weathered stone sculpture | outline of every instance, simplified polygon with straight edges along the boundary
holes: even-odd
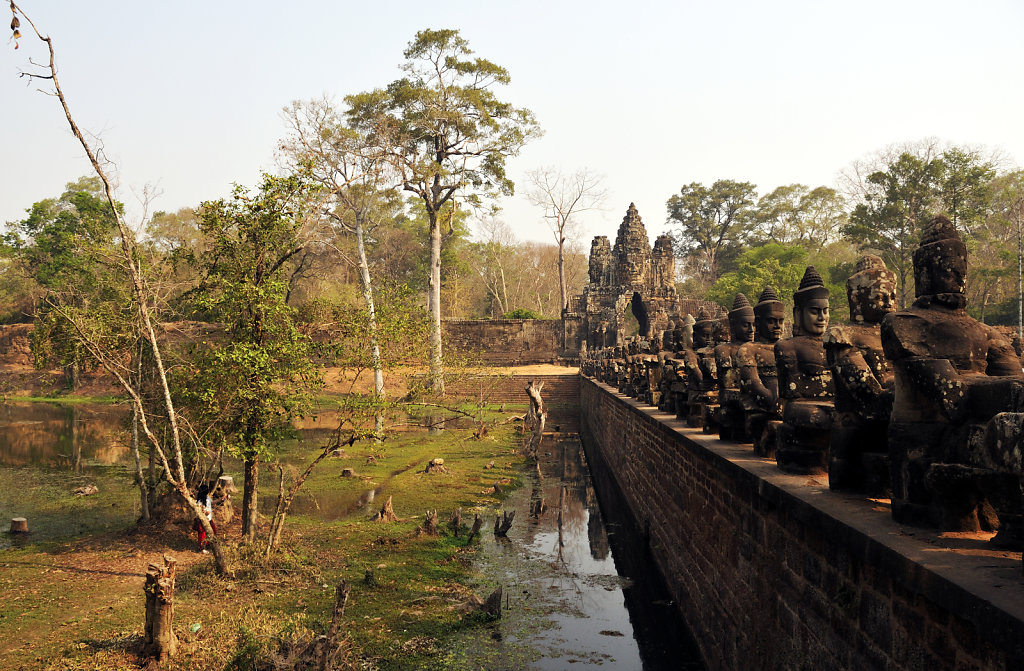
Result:
[[[693,349],[685,352],[685,368],[688,396],[687,425],[693,427],[703,426],[704,408],[717,402],[717,369],[715,364],[713,347],[714,343],[713,337],[714,321],[707,312],[702,310],[698,314],[693,330]]]
[[[828,465],[829,481],[831,489],[857,489],[874,496],[885,497],[889,496],[889,474],[887,436],[894,386],[892,366],[884,357],[881,344],[880,323],[885,316],[895,310],[896,277],[878,256],[866,255],[858,261],[855,274],[847,280],[847,295],[852,323],[831,326],[825,335],[824,344],[835,387],[835,415],[831,433]]]
[[[937,217],[929,223],[913,256],[916,297],[912,307],[887,316],[882,323],[881,339],[886,357],[892,362],[895,376],[895,394],[889,432],[893,517],[900,522],[967,531],[990,527],[992,505],[996,509],[1002,539],[1012,543],[1020,534],[1020,435],[1014,443],[999,445],[999,435],[1012,436],[998,426],[1008,427],[1007,414],[992,420],[999,413],[1023,410],[1024,390],[1020,362],[1008,339],[966,314],[964,293],[968,252],[953,224],[943,217]],[[1004,467],[992,468],[994,462],[1004,463]]]
[[[794,336],[777,342],[774,349],[778,373],[779,392],[783,402],[782,423],[777,432],[776,459],[780,469],[796,473],[819,474],[827,472],[827,455],[833,410],[833,393],[832,374],[827,364],[822,339],[828,325],[829,315],[828,290],[814,267],[809,265],[793,297]]]
[[[777,403],[779,398],[778,377],[774,348],[775,343],[782,337],[785,315],[784,306],[773,288],[768,285],[762,292],[753,310],[755,318],[755,338],[753,342],[742,345],[735,355],[735,366],[739,374],[742,407],[745,411],[745,433],[754,444],[755,454],[766,457],[775,457],[776,431],[779,422]]]
[[[719,401],[719,415],[716,422],[720,438],[724,440],[734,440],[747,443],[744,425],[745,414],[740,395],[740,378],[739,371],[734,364],[734,357],[743,344],[753,342],[755,327],[755,313],[744,293],[738,293],[728,314],[728,319],[730,330],[730,341],[715,347],[715,358],[718,377]]]

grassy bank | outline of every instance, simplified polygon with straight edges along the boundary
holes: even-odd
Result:
[[[141,639],[143,623],[143,575],[148,564],[169,553],[180,561],[175,619],[180,651],[166,669],[248,668],[287,641],[325,631],[336,586],[342,578],[352,586],[343,626],[349,637],[351,661],[379,669],[443,668],[446,641],[455,633],[481,624],[481,616],[459,611],[472,589],[486,593],[488,585],[475,585],[472,563],[475,547],[444,533],[439,538],[416,535],[426,510],[437,508],[442,528],[453,508],[462,507],[464,520],[471,523],[474,512],[483,512],[487,534],[504,492],[518,484],[521,463],[517,451],[518,439],[509,426],[498,427],[482,440],[473,439],[470,430],[451,430],[433,436],[421,432],[401,434],[379,446],[357,443],[343,456],[326,459],[308,480],[285,529],[282,551],[268,562],[238,543],[237,521],[221,532],[228,542],[238,574],[233,581],[215,577],[209,557],[196,552],[187,524],[147,530],[135,530],[125,519],[137,506],[125,472],[111,475],[95,497],[70,497],[76,479],[36,469],[0,469],[0,489],[18,483],[18,489],[42,498],[31,503],[54,519],[75,519],[67,537],[0,549],[0,668],[105,669],[138,668],[132,651]],[[290,444],[282,461],[298,470],[316,451],[316,442]],[[370,516],[390,495],[399,523],[371,522]],[[267,503],[276,494],[277,482],[266,472],[260,491]],[[444,458],[448,473],[425,474],[426,463],[435,456]],[[354,477],[341,477],[344,468],[354,469]],[[371,452],[378,455],[375,463],[366,459]]]

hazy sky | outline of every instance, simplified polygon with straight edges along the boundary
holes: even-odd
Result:
[[[934,136],[957,143],[1001,148],[1016,164],[1024,160],[1024,1],[810,1],[536,2],[318,2],[93,0],[21,0],[19,4],[54,41],[62,84],[79,124],[101,137],[108,155],[118,163],[122,199],[132,207],[135,193],[151,183],[163,191],[153,208],[171,210],[228,195],[233,182],[255,185],[260,170],[275,170],[274,147],[285,131],[279,110],[293,100],[345,95],[385,85],[398,77],[403,50],[418,29],[458,28],[477,54],[509,69],[513,81],[499,97],[534,111],[545,133],[510,163],[510,174],[524,191],[526,171],[547,164],[571,171],[584,166],[605,175],[610,194],[606,211],[587,216],[583,245],[596,233],[613,236],[629,202],[635,202],[652,237],[665,229],[665,201],[684,184],[727,178],[755,182],[761,195],[782,184],[832,185],[839,169],[888,144]],[[30,55],[43,60],[41,45],[24,27],[20,50],[7,43],[0,58],[0,125],[3,139],[0,222],[19,219],[34,201],[60,194],[64,185],[90,170],[55,101],[17,77]],[[522,239],[551,239],[538,211],[519,196],[503,201],[504,217]]]

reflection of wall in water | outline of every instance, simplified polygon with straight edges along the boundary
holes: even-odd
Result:
[[[0,406],[0,464],[14,466],[39,465],[53,467],[68,467],[78,472],[84,460],[93,460],[106,464],[116,463],[127,456],[128,449],[124,435],[123,422],[127,412],[124,408],[112,406],[64,405],[45,403],[6,403]]]

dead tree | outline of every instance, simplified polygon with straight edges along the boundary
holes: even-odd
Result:
[[[58,315],[69,323],[76,339],[101,366],[116,379],[128,395],[139,420],[139,427],[158,457],[165,479],[186,502],[203,527],[210,541],[219,574],[231,575],[226,557],[201,504],[189,489],[184,467],[182,443],[177,414],[158,336],[157,309],[157,295],[150,289],[140,258],[137,239],[131,227],[127,224],[115,198],[113,184],[102,163],[103,155],[88,142],[72,115],[58,77],[53,39],[43,34],[13,0],[10,5],[13,15],[11,27],[15,41],[19,36],[19,15],[30,25],[34,34],[46,47],[49,59],[45,64],[29,61],[40,71],[19,73],[31,81],[48,81],[53,90],[42,91],[57,98],[72,133],[79,142],[95,172],[102,182],[104,195],[116,224],[120,246],[120,260],[131,287],[134,300],[135,325],[147,342],[159,390],[162,420],[166,422],[169,449],[165,449],[165,441],[157,436],[157,427],[152,424],[154,416],[144,404],[143,391],[134,382],[132,372],[124,366],[124,352],[98,340],[87,324],[58,306],[54,306]]]
[[[516,512],[514,510],[510,512],[504,510],[500,517],[496,514],[494,529],[494,535],[497,537],[507,537],[507,534],[512,525]]]
[[[335,662],[341,648],[337,640],[339,632],[341,618],[343,617],[350,591],[350,587],[344,579],[336,588],[336,599],[333,610],[331,623],[322,643],[322,648],[320,652],[319,671],[326,671],[335,668]]]
[[[460,536],[461,528],[461,508],[456,508],[451,517],[449,522],[449,526],[454,537],[457,538]]]
[[[471,530],[466,543],[468,545],[472,543],[474,538],[478,535],[482,526],[482,518],[479,513],[475,515],[474,523]]]
[[[146,614],[142,655],[161,661],[175,654],[177,642],[173,629],[173,606],[176,566],[176,559],[163,555],[164,567],[151,563],[147,571],[144,589],[146,597]]]
[[[525,447],[525,454],[530,458],[536,461],[539,455],[539,451],[547,417],[547,411],[541,395],[541,391],[544,385],[543,381],[530,380],[525,389],[530,401],[530,407],[524,419],[524,428],[532,431]]]

